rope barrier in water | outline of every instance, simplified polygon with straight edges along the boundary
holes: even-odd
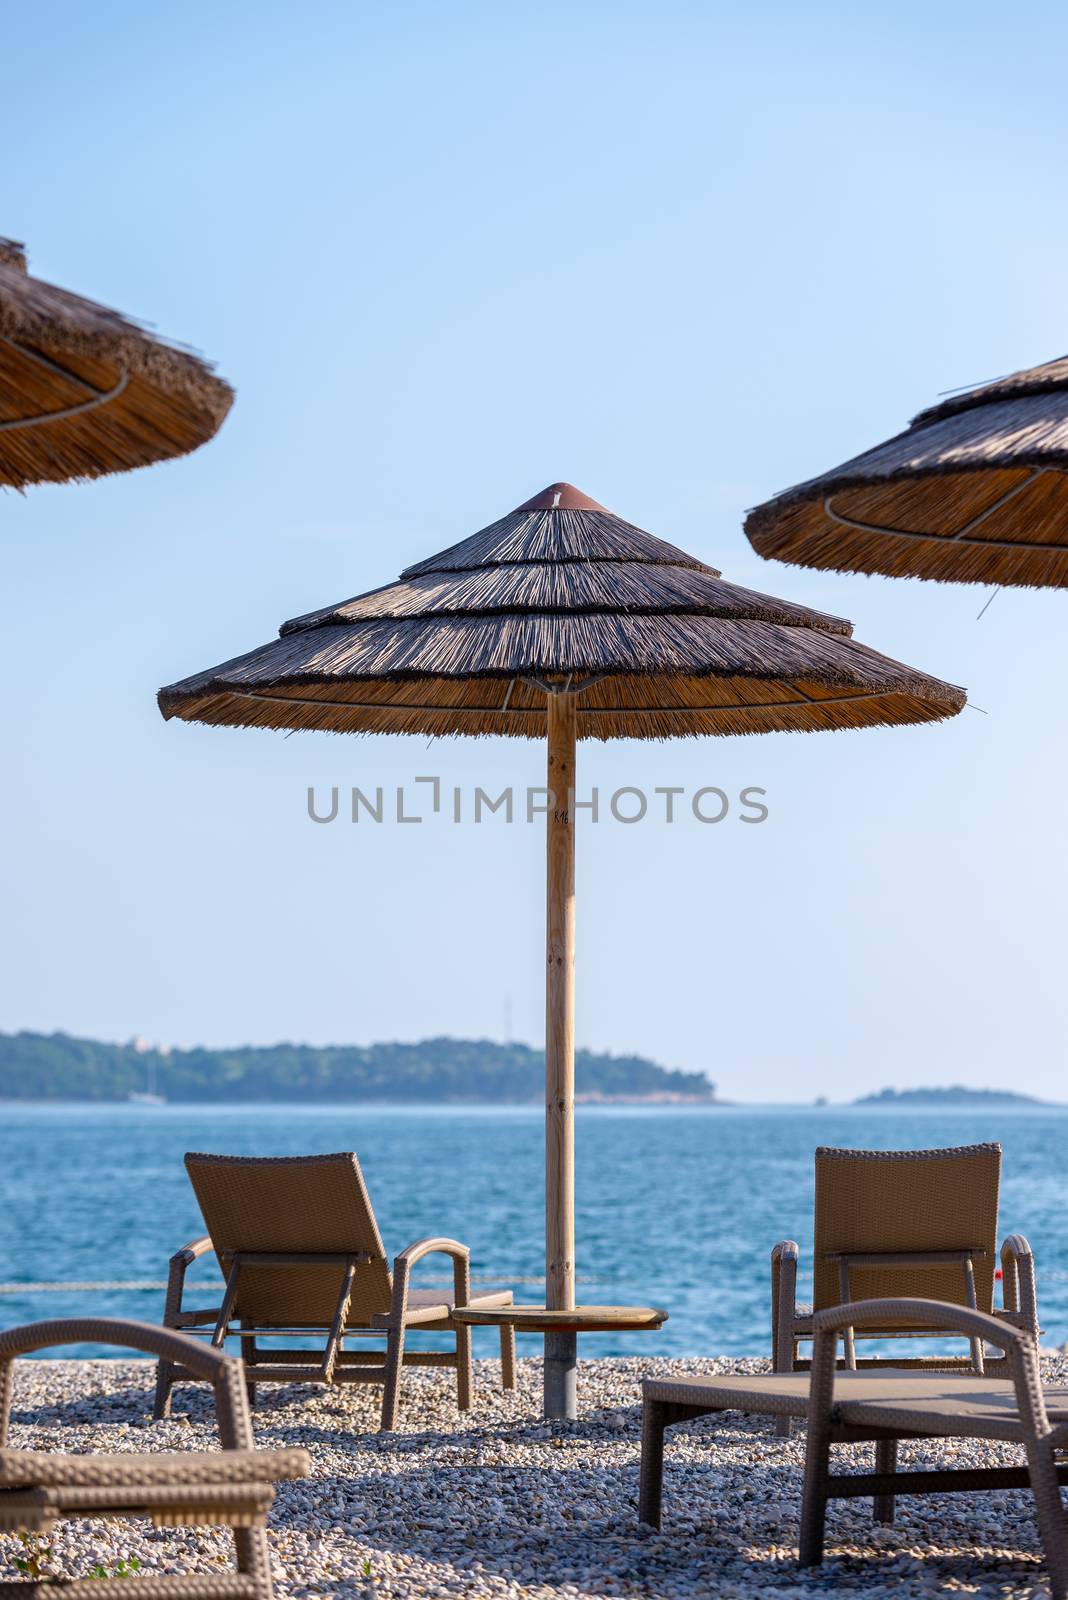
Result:
[[[11,1283],[0,1283],[0,1296],[12,1296],[57,1293],[165,1291],[167,1287],[167,1280],[100,1280],[96,1281],[54,1281]],[[545,1284],[544,1276],[527,1276],[516,1274],[500,1273],[495,1275],[471,1274],[472,1283]],[[224,1286],[222,1280],[204,1280],[189,1284],[197,1289],[222,1290]],[[441,1288],[452,1288],[452,1278],[448,1280],[422,1280],[422,1287]],[[591,1277],[578,1277],[577,1282],[592,1283],[600,1280]]]

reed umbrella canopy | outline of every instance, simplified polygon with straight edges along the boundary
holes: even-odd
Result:
[[[546,739],[548,753],[546,1003],[546,1301],[552,1311],[575,1307],[574,1190],[575,741],[584,738],[653,738],[845,729],[938,721],[958,713],[966,701],[963,691],[880,655],[855,641],[848,622],[730,584],[714,569],[613,514],[567,483],[556,483],[463,542],[406,570],[398,582],[284,623],[277,640],[160,691],[162,715],[210,724],[373,733],[508,735]],[[574,1335],[546,1335],[546,1415],[574,1415]]]
[[[377,733],[545,736],[550,702],[563,693],[575,707],[577,738],[656,738],[849,728],[939,720],[961,709],[964,693],[857,643],[849,622],[730,584],[713,568],[621,519],[569,485],[557,483],[458,545],[407,568],[398,582],[283,623],[277,640],[160,691],[162,714],[210,724]]]
[[[812,568],[1023,587],[1068,587],[1068,356],[954,395],[919,413],[906,431],[833,469],[783,492],[750,512],[744,530],[760,555]]]
[[[23,246],[0,238],[0,485],[21,488],[31,484],[88,479],[140,467],[191,452],[214,436],[232,405],[233,390],[193,353],[154,337],[121,314],[29,275]]]

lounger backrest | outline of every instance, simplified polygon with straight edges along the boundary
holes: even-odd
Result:
[[[184,1161],[224,1276],[235,1252],[336,1254],[367,1252],[373,1259],[357,1268],[348,1320],[354,1326],[365,1325],[373,1314],[390,1310],[391,1282],[386,1256],[357,1158],[352,1152],[306,1157],[237,1157],[190,1153]],[[333,1321],[344,1268],[310,1264],[297,1266],[244,1266],[240,1271],[234,1315],[263,1325],[324,1327]]]
[[[915,1151],[869,1151],[819,1147],[816,1153],[815,1199],[814,1304],[820,1310],[841,1303],[839,1264],[829,1255],[854,1252],[866,1254],[981,1249],[986,1253],[973,1259],[978,1310],[992,1311],[1001,1153],[998,1143],[953,1148]],[[850,1300],[916,1296],[957,1304],[966,1304],[965,1280],[960,1266],[929,1268],[853,1268],[850,1275]]]

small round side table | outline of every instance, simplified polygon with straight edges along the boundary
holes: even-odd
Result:
[[[513,1326],[516,1332],[540,1333],[545,1336],[544,1414],[547,1419],[574,1419],[577,1415],[577,1334],[594,1332],[655,1331],[668,1319],[668,1312],[660,1308],[633,1306],[587,1305],[560,1310],[537,1305],[510,1305],[486,1309],[466,1307],[456,1308],[451,1314],[454,1321],[473,1326]]]

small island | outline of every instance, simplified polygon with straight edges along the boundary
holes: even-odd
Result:
[[[884,1106],[904,1108],[918,1106],[969,1106],[977,1108],[1017,1105],[1041,1106],[1047,1104],[1034,1096],[1003,1089],[971,1088],[961,1085],[902,1089],[886,1088],[855,1100],[853,1104],[859,1106]]]

